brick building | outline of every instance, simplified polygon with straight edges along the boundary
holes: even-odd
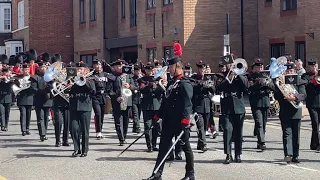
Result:
[[[278,57],[287,53],[291,54],[294,58],[298,59],[299,58],[305,61],[307,57],[314,56],[320,58],[320,52],[318,48],[320,44],[320,40],[317,35],[319,34],[320,26],[317,18],[320,13],[318,10],[320,7],[319,1],[315,0],[304,1],[290,0],[286,0],[276,1],[269,0],[265,1],[259,1],[259,53],[261,57],[268,59],[272,57]]]
[[[34,0],[12,0],[12,39],[6,42],[6,46],[11,47],[12,51],[10,54],[15,54],[22,51],[26,51],[32,48],[36,49],[38,53],[47,52],[51,54],[56,53],[60,53],[65,61],[69,61],[73,60],[74,49],[73,46],[73,18],[72,14],[73,10],[72,1],[60,0],[48,0],[44,1]]]
[[[136,62],[137,56],[137,47],[136,8],[136,4],[137,0],[110,0],[106,1],[86,0],[81,0],[79,1],[74,1],[73,5],[74,11],[74,33],[75,37],[74,41],[75,47],[75,60],[82,60],[90,65],[91,65],[93,58],[99,58],[106,59],[108,62],[113,61],[118,58],[122,58],[128,61]]]
[[[11,39],[11,0],[0,0],[0,54],[4,54],[6,53],[5,40],[10,39]]]
[[[141,1],[138,5],[138,38],[139,50],[138,48],[139,59],[146,60],[160,59],[167,56],[172,56],[172,46],[174,40],[179,40],[183,48],[183,61],[192,63],[193,67],[198,60],[203,60],[211,65],[215,69],[223,53],[223,35],[226,34],[226,13],[230,13],[230,24],[229,29],[231,50],[239,57],[243,57],[247,59],[252,59],[258,55],[257,42],[258,42],[257,9],[257,0],[248,0],[243,3],[243,17],[244,21],[241,25],[240,1],[234,2],[235,1],[215,0],[213,4],[212,0],[186,0],[180,1],[166,0],[148,0],[147,3]],[[243,38],[241,38],[241,27],[243,27]]]

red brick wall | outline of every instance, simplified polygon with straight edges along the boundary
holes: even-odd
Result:
[[[29,35],[30,43],[29,48],[35,48],[38,53],[47,52],[51,54],[56,53],[60,53],[65,61],[69,61],[73,59],[73,15],[72,17],[73,8],[72,1],[59,0],[51,1],[47,1],[29,0],[29,21]]]
[[[281,13],[281,6],[280,1],[272,1],[272,3],[267,4],[263,1],[259,1],[259,51],[260,57],[264,59],[268,62],[270,58],[270,46],[269,41],[273,39],[279,38],[283,38],[285,43],[285,49],[286,53],[290,53],[295,58],[295,36],[305,36],[305,23],[308,15],[313,20],[315,16],[310,13],[306,11],[310,7],[306,8],[306,1],[298,1],[298,7],[296,11],[289,11],[285,13]],[[313,5],[319,4],[318,1],[313,1]]]
[[[105,52],[104,48],[103,25],[103,1],[96,0],[96,21],[90,21],[90,0],[85,0],[86,16],[86,23],[80,25],[80,9],[79,11],[80,6],[79,1],[73,1],[73,7],[74,13],[73,11],[74,19],[73,17],[74,29],[74,45],[75,57],[75,61],[80,61],[80,55],[86,54],[90,52],[91,53],[97,53],[97,58],[104,58],[104,54]]]

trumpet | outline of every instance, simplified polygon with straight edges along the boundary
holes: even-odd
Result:
[[[239,58],[235,59],[233,63],[232,63],[229,71],[226,77],[226,78],[230,84],[233,82],[234,78],[235,78],[239,75],[241,75],[245,74],[248,68],[247,61],[246,63],[245,59],[244,59]],[[230,77],[231,76],[233,77]]]

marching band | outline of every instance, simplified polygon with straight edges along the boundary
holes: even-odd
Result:
[[[201,60],[196,64],[197,70],[193,75],[190,63],[183,66],[181,45],[175,42],[175,56],[163,61],[163,67],[159,61],[145,63],[128,64],[123,60],[119,59],[109,64],[99,59],[94,60],[92,69],[85,63],[81,61],[75,64],[71,63],[67,64],[63,63],[61,55],[55,53],[52,57],[47,53],[42,53],[39,57],[34,49],[8,58],[5,54],[0,56],[0,105],[1,131],[9,131],[10,110],[12,105],[15,101],[20,111],[20,122],[22,136],[30,135],[31,111],[35,109],[40,141],[46,141],[48,125],[52,116],[55,131],[56,147],[69,146],[69,132],[75,148],[71,156],[87,157],[89,150],[89,132],[92,109],[94,113],[94,123],[97,140],[103,139],[103,126],[107,101],[111,101],[113,118],[120,146],[125,146],[130,116],[133,120],[133,126],[132,133],[141,134],[140,120],[141,112],[143,116],[144,132],[138,139],[145,135],[147,152],[158,151],[158,155],[152,176],[147,180],[157,180],[161,179],[165,161],[182,160],[181,152],[184,151],[186,160],[186,173],[183,180],[195,180],[194,159],[189,140],[191,127],[196,125],[198,138],[197,149],[203,152],[208,151],[206,138],[210,137],[214,138],[219,135],[217,131],[223,132],[224,152],[226,154],[225,165],[232,162],[241,163],[241,159],[243,138],[242,133],[245,116],[245,96],[248,96],[255,125],[253,132],[257,139],[257,149],[266,150],[266,126],[268,117],[279,114],[283,134],[282,136],[284,155],[284,161],[288,163],[299,163],[299,151],[300,127],[302,116],[302,105],[305,100],[311,118],[312,130],[310,149],[320,151],[319,125],[320,113],[320,78],[317,59],[313,58],[308,59],[306,73],[294,64],[289,56],[282,56],[277,59],[272,58],[270,63],[265,69],[261,58],[255,59],[248,73],[248,63],[243,59],[237,58],[229,62],[220,61],[218,73],[212,73],[210,67],[205,61]],[[214,115],[218,115],[219,123],[217,129],[214,120]],[[234,157],[232,151],[232,141],[234,145]],[[160,145],[156,144],[160,137]]]

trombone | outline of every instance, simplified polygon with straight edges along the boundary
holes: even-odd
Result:
[[[245,74],[248,68],[247,62],[244,60],[246,59],[239,58],[235,59],[233,63],[232,63],[229,71],[226,77],[226,79],[231,85],[234,79],[235,78],[239,75],[241,75]]]

